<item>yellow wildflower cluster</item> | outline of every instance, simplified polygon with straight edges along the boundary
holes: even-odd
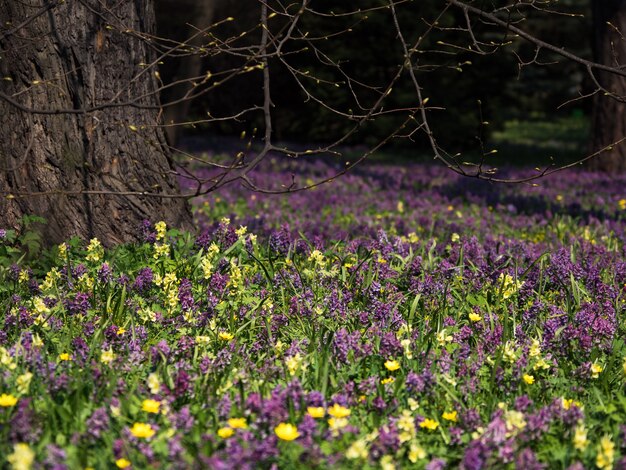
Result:
[[[66,258],[68,253],[68,247],[66,243],[61,243],[63,244],[58,245],[58,256],[61,258]]]
[[[513,363],[517,360],[518,356],[515,344],[514,342],[509,340],[505,343],[504,347],[503,356],[503,360],[512,364]]]
[[[158,286],[163,287],[166,298],[169,314],[177,307],[178,303],[178,279],[176,273],[171,273],[171,272],[162,277],[157,273],[154,277],[154,283]]]
[[[208,249],[206,254],[202,258],[200,264],[203,274],[204,279],[210,279],[213,273],[213,264],[220,250],[218,245],[212,242]]]
[[[35,460],[35,452],[31,449],[27,443],[18,443],[13,445],[13,452],[7,456],[7,460],[13,470],[27,470],[31,468]]]
[[[93,289],[95,282],[93,277],[89,276],[89,274],[85,273],[78,278],[78,288],[82,291],[89,291],[93,290]]]
[[[591,370],[591,376],[594,380],[595,379],[599,378],[599,374],[604,370],[604,366],[595,362],[591,365],[590,372]]]
[[[6,348],[0,346],[0,365],[10,370],[14,370],[17,366],[17,364],[14,359]]]
[[[576,427],[574,431],[573,442],[575,449],[583,451],[587,448],[588,444],[587,431],[585,427],[583,422],[581,421]]]
[[[507,433],[506,432],[507,437],[515,436],[526,427],[526,422],[524,418],[524,414],[522,412],[515,410],[507,410],[504,415]]]
[[[346,451],[345,456],[349,459],[354,460],[358,459],[365,460],[368,458],[368,444],[365,439],[360,439],[353,442],[350,447]]]
[[[170,248],[169,244],[165,243],[156,243],[155,242],[154,247],[155,253],[154,251],[153,258],[156,260],[169,257],[170,252]]]
[[[47,273],[44,281],[39,286],[42,291],[45,292],[49,291],[55,286],[56,282],[60,277],[60,273],[56,267],[54,267]]]
[[[401,443],[403,443],[415,438],[416,434],[416,429],[413,415],[411,411],[404,409],[402,413],[397,422],[397,426],[399,431],[399,435],[398,436]]]
[[[324,255],[318,250],[316,249],[309,254],[308,260],[313,262],[317,265],[322,267],[325,266],[326,262]]]
[[[235,294],[239,291],[243,289],[244,285],[244,277],[241,268],[237,264],[235,259],[231,259],[230,264],[230,275],[229,280],[227,284],[230,287],[235,290],[231,294]]]
[[[29,391],[30,386],[33,376],[32,372],[27,371],[16,378],[17,391],[21,395],[26,395]]]
[[[296,353],[295,355],[286,357],[285,359],[285,363],[288,369],[290,375],[293,376],[300,370],[306,370],[306,365],[303,358],[300,353]]]
[[[615,445],[612,441],[610,436],[606,435],[601,438],[600,442],[597,447],[596,464],[597,468],[602,469],[612,469],[615,453]]]
[[[156,240],[161,241],[159,240],[164,240],[166,236],[167,226],[165,222],[164,221],[160,221],[155,224],[156,236]]]
[[[147,384],[151,394],[158,394],[160,391],[161,387],[161,383],[159,378],[157,374],[155,373],[150,373],[147,379]]]
[[[529,348],[528,353],[529,357],[534,360],[533,370],[536,371],[540,369],[542,370],[546,370],[550,368],[550,364],[542,357],[542,353],[540,345],[540,341],[537,339],[533,339]]]
[[[499,277],[496,285],[499,289],[501,293],[502,298],[505,300],[509,298],[517,292],[524,284],[524,282],[516,280],[510,274],[501,273]]]
[[[107,348],[109,349],[104,350],[104,348],[101,352],[100,359],[101,363],[108,364],[109,364],[114,361],[114,360],[116,356],[112,349],[112,347]]]
[[[102,260],[104,253],[104,249],[100,242],[97,238],[92,238],[87,248],[87,254],[85,258],[88,261],[98,262],[98,261]]]

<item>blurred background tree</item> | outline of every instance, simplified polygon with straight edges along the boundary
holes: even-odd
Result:
[[[404,151],[413,159],[426,155],[460,174],[493,181],[511,181],[498,175],[496,166],[514,163],[537,164],[537,148],[545,158],[566,148],[576,152],[567,162],[545,160],[532,179],[591,159],[596,169],[620,171],[626,170],[624,102],[626,94],[625,19],[626,0],[361,0],[353,2],[313,0],[285,3],[279,0],[139,0],[66,2],[59,0],[0,3],[0,148],[4,166],[0,175],[0,209],[3,225],[14,225],[23,214],[51,215],[48,240],[96,236],[113,243],[130,239],[142,217],[161,218],[180,226],[190,226],[191,215],[185,200],[235,181],[255,191],[288,192],[310,188],[313,183],[296,181],[276,191],[260,187],[250,175],[269,155],[293,158],[316,155],[334,159],[339,176],[387,146],[393,155]],[[186,154],[186,162],[171,160],[179,139],[195,135],[206,141],[211,136],[244,136],[223,159]],[[184,166],[192,159],[209,169],[202,178]],[[505,146],[530,141],[529,152]],[[181,195],[178,181],[191,181],[193,187]]]

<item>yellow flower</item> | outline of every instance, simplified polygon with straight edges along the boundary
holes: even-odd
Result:
[[[234,435],[234,431],[232,428],[228,427],[223,427],[219,429],[218,428],[217,435],[223,439],[227,439],[233,436]]]
[[[71,357],[69,353],[61,353],[60,355],[59,353],[58,359],[61,361],[71,361]]]
[[[29,470],[31,467],[35,459],[35,453],[32,451],[27,443],[18,443],[13,446],[13,453],[8,455],[7,460],[13,470]]]
[[[343,418],[347,417],[351,414],[351,410],[342,406],[337,403],[334,404],[334,405],[327,410],[329,415],[336,418]]]
[[[90,239],[90,243],[87,248],[88,253],[85,259],[89,261],[93,261],[96,262],[102,259],[104,252],[104,250],[100,242],[97,238]]]
[[[153,399],[145,399],[142,403],[142,410],[149,413],[158,413],[160,408],[161,402]]]
[[[598,378],[600,373],[602,372],[604,368],[601,364],[593,363],[591,366],[591,372],[593,380]]]
[[[116,356],[111,347],[110,346],[108,350],[102,350],[100,359],[102,363],[108,364],[112,362],[115,358]]]
[[[536,357],[540,356],[541,352],[540,344],[539,340],[535,339],[533,339],[531,345],[529,349],[529,356],[532,357]]]
[[[445,412],[442,414],[442,418],[448,421],[456,422],[457,420],[457,412],[458,411],[454,410],[450,412]]]
[[[134,423],[134,424],[130,431],[132,435],[138,438],[146,438],[146,439],[151,437],[155,434],[155,430],[151,426],[150,424],[142,423]]]
[[[31,372],[26,372],[23,374],[18,376],[16,380],[17,389],[20,394],[24,394],[28,393],[30,385],[33,375]]]
[[[535,381],[535,377],[529,374],[524,374],[523,377],[524,382],[529,385],[533,384]]]
[[[156,236],[156,240],[161,240],[165,238],[166,234],[167,226],[165,222],[164,221],[160,221],[155,224]]]
[[[361,439],[356,441],[347,449],[346,454],[346,458],[351,459],[360,459],[365,460],[368,456],[367,442]]]
[[[66,243],[61,243],[63,244],[58,245],[58,254],[60,258],[64,258],[68,255],[67,254],[68,247]]]
[[[416,430],[415,425],[414,418],[410,410],[403,410],[402,415],[398,419],[397,426],[400,431],[399,436],[400,442],[403,443],[408,441],[415,437]]]
[[[246,429],[247,427],[247,423],[245,418],[231,418],[228,420],[228,424],[231,428],[236,429]]]
[[[475,322],[477,322],[481,320],[482,319],[481,315],[478,314],[474,312],[472,312],[468,314],[470,321]]]
[[[295,356],[290,356],[285,359],[285,363],[288,369],[290,375],[295,375],[302,365],[303,359],[299,352],[294,355]]]
[[[618,201],[618,205],[621,210],[626,210],[626,199],[621,199]]]
[[[296,426],[288,423],[281,423],[274,428],[274,432],[279,439],[287,441],[291,441],[297,439],[300,435]]]
[[[307,413],[312,417],[317,419],[318,418],[323,418],[325,414],[325,411],[323,407],[308,407],[307,409]]]
[[[132,463],[128,460],[124,458],[120,458],[115,461],[116,466],[121,469],[123,469],[129,467],[131,464]]]
[[[391,383],[392,383],[396,380],[392,377],[389,377],[381,380],[381,384],[385,385]]]
[[[562,406],[565,410],[569,410],[573,404],[579,408],[583,408],[581,402],[571,399],[562,398],[561,400]]]
[[[602,437],[600,442],[597,448],[596,465],[599,469],[609,469],[613,468],[613,463],[615,451],[615,444],[611,441],[611,437],[607,435]]]
[[[3,394],[1,395],[0,396],[0,407],[11,407],[15,405],[18,401],[18,398],[12,395],[8,394]]]
[[[504,415],[507,431],[509,431],[511,435],[515,435],[521,430],[525,428],[527,423],[524,418],[524,414],[516,410],[507,410]]]
[[[121,336],[122,335],[126,332],[126,329],[122,327],[119,327],[116,333],[116,334]]]
[[[38,347],[42,347],[43,345],[43,341],[39,335],[40,334],[35,333],[32,338],[33,343],[32,341],[33,346]]]
[[[424,429],[434,430],[438,428],[439,424],[438,422],[432,419],[427,418],[419,424],[420,428],[426,428]]]
[[[226,332],[220,332],[219,335],[218,335],[221,340],[226,341],[231,341],[234,337],[235,336],[230,333]]]
[[[417,444],[415,443],[411,443],[408,457],[411,463],[415,463],[419,460],[426,458],[427,455],[424,449]]]
[[[151,393],[155,394],[159,393],[160,389],[160,380],[157,374],[155,373],[150,373],[147,379],[147,383]]]
[[[169,245],[164,243],[165,244],[154,244],[155,253],[154,253],[153,257],[156,261],[157,260],[162,257],[168,257],[170,253],[170,247]]]
[[[577,450],[584,450],[588,446],[587,431],[584,425],[581,421],[575,429],[573,440],[574,446]]]
[[[348,425],[348,420],[345,418],[328,418],[327,422],[333,435],[336,436],[338,435],[338,430],[342,429]]]
[[[393,457],[390,455],[384,455],[380,460],[380,462],[381,470],[395,470],[396,468],[395,463],[394,465]]]
[[[460,239],[460,237],[458,233],[453,233],[451,236],[451,241],[454,243],[458,242]]]
[[[398,361],[394,360],[387,360],[384,364],[385,368],[390,371],[395,371],[399,369],[400,369],[400,364]]]

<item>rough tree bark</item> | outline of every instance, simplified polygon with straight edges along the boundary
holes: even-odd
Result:
[[[107,245],[136,239],[142,219],[162,220],[181,228],[191,228],[191,215],[186,201],[175,197],[147,197],[140,193],[178,194],[178,187],[159,120],[156,69],[145,67],[157,57],[141,33],[152,34],[156,26],[152,0],[95,0],[69,1],[36,0],[27,2],[7,1],[0,3],[0,24],[8,28],[0,31],[0,92],[15,102],[0,98],[0,222],[0,226],[15,226],[24,214],[42,215],[49,221],[42,229],[47,243],[57,243],[75,235],[85,238],[97,237]],[[110,107],[94,111],[87,110],[111,101],[134,102],[134,106]],[[42,114],[31,110],[70,110],[59,114]],[[25,193],[47,193],[43,195],[19,197]]]
[[[622,67],[626,65],[626,0],[592,0],[593,14],[593,48],[596,61],[611,66]],[[598,93],[594,97],[592,117],[592,150],[597,151],[623,138],[626,134],[626,104],[602,93]],[[616,146],[612,150],[602,153],[599,157],[591,159],[590,168],[608,172],[626,172],[626,142]],[[626,79],[614,74],[599,71],[595,73],[599,84],[614,95],[626,100]]]

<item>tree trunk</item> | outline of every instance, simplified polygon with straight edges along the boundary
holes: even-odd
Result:
[[[5,96],[0,103],[0,227],[15,226],[24,214],[44,215],[48,222],[42,229],[47,243],[57,243],[76,235],[85,238],[97,237],[107,245],[137,239],[139,223],[144,219],[165,221],[170,225],[188,229],[193,225],[187,202],[177,197],[178,186],[159,120],[156,69],[146,66],[157,59],[150,36],[156,30],[152,0],[96,0],[68,1],[36,0],[27,2],[5,1],[0,3],[0,25],[23,26],[14,30],[0,31],[0,90]],[[89,109],[111,102],[124,103],[133,102],[132,106],[114,106],[97,110]],[[33,110],[67,110],[58,114],[44,114]],[[141,193],[155,193],[165,197],[147,196]]]
[[[593,0],[593,48],[596,61],[611,66],[626,66],[626,58],[626,0]],[[592,117],[592,151],[597,151],[618,141],[626,136],[626,104],[602,93],[598,93],[594,97]],[[590,168],[613,173],[626,172],[626,141],[590,160]],[[612,94],[626,100],[626,78],[606,72],[595,72],[599,84]]]

